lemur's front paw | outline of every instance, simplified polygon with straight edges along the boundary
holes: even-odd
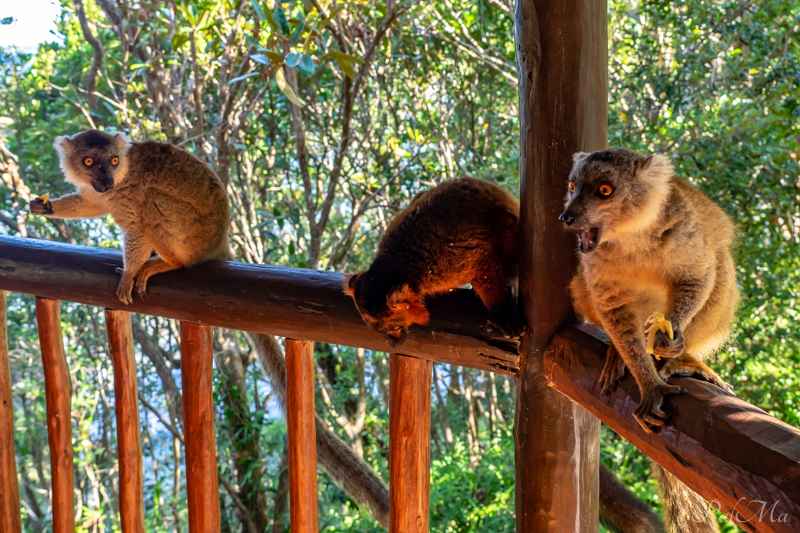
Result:
[[[599,383],[603,394],[609,396],[616,391],[619,382],[624,376],[626,368],[624,361],[619,355],[613,344],[610,344],[607,352],[605,364],[601,374]]]
[[[128,305],[133,302],[132,293],[134,286],[134,281],[133,277],[124,273],[121,269],[117,269],[117,272],[122,272],[122,278],[118,286],[117,295],[120,300],[123,304]]]
[[[655,333],[656,336],[653,351],[654,355],[660,358],[672,358],[680,356],[684,351],[685,347],[684,338],[680,329],[677,321],[672,320],[673,334],[673,339],[669,338],[668,334],[660,330]]]
[[[29,205],[30,213],[36,215],[53,215],[53,210],[52,203],[48,200],[43,201],[41,196],[30,201]]]
[[[488,332],[492,332],[495,328],[501,332],[505,338],[520,337],[525,330],[525,325],[518,311],[517,298],[509,292],[508,296],[504,305],[499,309],[490,313],[484,329]]]
[[[634,417],[643,429],[650,434],[654,431],[650,426],[660,427],[664,426],[670,418],[661,408],[666,395],[673,394],[683,395],[687,393],[686,388],[669,385],[659,381],[659,382],[645,389],[640,388],[642,397],[638,407],[634,413]]]

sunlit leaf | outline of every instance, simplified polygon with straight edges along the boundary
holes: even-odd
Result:
[[[357,63],[358,64],[363,64],[364,62],[362,59],[356,56],[349,55],[337,50],[329,50],[326,55],[330,56],[338,60]]]
[[[286,56],[285,60],[285,64],[290,67],[294,68],[298,66],[302,60],[303,54],[291,52]]]
[[[253,54],[249,57],[254,61],[266,65],[274,64],[278,65],[283,63],[284,59],[282,55],[276,52],[267,50],[262,54]]]
[[[250,78],[259,74],[258,72],[253,72],[245,75],[239,76],[234,78],[227,82],[227,86],[243,80],[246,79]]]
[[[288,85],[282,68],[278,68],[275,72],[275,77],[277,84],[279,88],[286,96],[290,101],[297,105],[301,107],[305,105],[303,101],[296,95],[292,88]]]
[[[260,4],[259,0],[251,0],[251,2],[260,22],[263,23],[267,20],[265,14],[265,13]]]
[[[313,75],[316,70],[316,66],[312,58],[306,54],[302,54],[301,60],[298,66],[298,70],[303,74],[308,75]]]

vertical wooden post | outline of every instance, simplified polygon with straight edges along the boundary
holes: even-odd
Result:
[[[186,476],[187,489],[189,529],[190,533],[218,533],[220,529],[220,509],[214,426],[213,384],[213,360],[212,327],[181,321],[181,370],[184,413]]]
[[[427,533],[429,529],[430,460],[430,437],[431,361],[414,358],[398,354],[390,354],[390,533]]]
[[[286,338],[286,391],[290,505],[290,527],[292,532],[303,533],[317,533],[319,529],[318,524],[317,494],[317,465],[314,390],[314,343],[310,341],[301,341]]]
[[[121,530],[125,533],[144,533],[143,486],[143,474],[138,397],[137,377],[130,312],[105,309],[106,323],[114,374],[115,407],[117,422],[119,469],[119,502]]]
[[[517,0],[515,20],[521,140],[520,159],[522,245],[520,272],[520,301],[525,311],[529,332],[524,342],[522,368],[518,377],[515,432],[517,532],[522,533],[590,532],[598,530],[598,457],[599,421],[584,409],[548,387],[542,372],[542,355],[556,332],[575,321],[567,286],[575,270],[576,242],[564,233],[557,218],[562,209],[574,152],[603,149],[607,142],[607,10],[605,0]]]
[[[63,346],[60,319],[60,301],[45,299],[36,297],[36,310],[44,372],[48,434],[51,463],[51,473],[53,508],[53,533],[74,533],[74,499],[73,448],[71,430],[71,380]]]
[[[8,347],[6,295],[5,291],[0,291],[0,533],[20,533],[21,529],[19,490],[15,457],[14,438],[14,420]]]

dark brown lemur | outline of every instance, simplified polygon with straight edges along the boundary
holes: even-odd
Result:
[[[392,348],[403,344],[410,324],[428,324],[429,316],[425,303],[427,297],[445,293],[453,289],[470,284],[489,311],[487,330],[498,329],[507,337],[520,335],[524,327],[517,313],[516,300],[508,286],[517,279],[519,246],[519,204],[510,193],[494,184],[471,178],[461,178],[445,182],[432,189],[418,193],[407,207],[393,219],[381,240],[376,257],[367,271],[353,275],[346,281],[345,292],[351,296],[365,321],[371,328],[384,334]]]

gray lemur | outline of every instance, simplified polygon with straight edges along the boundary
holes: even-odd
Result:
[[[566,228],[577,234],[580,253],[579,267],[570,287],[576,311],[587,320],[604,328],[612,339],[600,383],[605,394],[612,393],[627,366],[638,383],[642,399],[633,416],[648,433],[652,426],[663,426],[668,418],[661,408],[665,395],[686,393],[685,389],[667,383],[670,376],[695,376],[728,390],[728,385],[702,361],[729,338],[733,317],[739,299],[733,257],[734,225],[724,211],[689,183],[675,176],[670,160],[662,155],[643,156],[627,149],[613,148],[588,154],[577,153],[569,179],[565,210],[560,217]],[[701,498],[658,465],[653,465],[664,493],[665,515],[671,532],[716,532],[719,528]],[[659,372],[645,348],[645,321],[655,312],[663,313],[673,327],[674,339],[657,331],[653,355],[666,359]]]
[[[121,135],[112,136],[95,129],[71,136],[58,137],[54,142],[66,180],[79,188],[77,192],[51,201],[39,199],[30,202],[31,213],[60,218],[91,218],[110,213],[124,232],[124,266],[117,294],[123,303],[130,304],[134,287],[142,298],[145,294],[147,281],[152,275],[212,260],[230,260],[227,238],[229,208],[226,192],[218,176],[199,160],[187,152],[170,144],[154,142],[131,143]],[[316,421],[317,451],[320,464],[357,504],[368,509],[383,526],[389,527],[389,494],[386,485],[344,442],[331,432],[317,415]],[[272,383],[282,409],[286,409],[285,359],[276,338],[267,335],[246,333],[256,352],[263,370]],[[150,257],[153,249],[159,256]]]

